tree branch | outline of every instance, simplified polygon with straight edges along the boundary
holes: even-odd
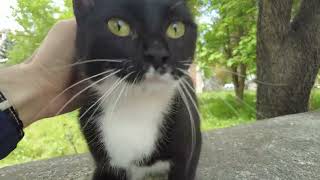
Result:
[[[281,43],[283,39],[285,39],[288,34],[290,27],[291,13],[293,4],[293,0],[259,0],[259,20],[258,31],[260,34],[260,38],[263,38],[264,41],[269,42],[269,44],[273,44],[275,45]]]

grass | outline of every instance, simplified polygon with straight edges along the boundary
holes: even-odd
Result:
[[[245,94],[244,101],[239,101],[234,97],[233,92],[220,91],[222,92],[206,93],[202,94],[199,99],[200,109],[202,117],[202,130],[208,130],[213,129],[222,128],[248,123],[255,121],[255,93],[251,92],[248,92]]]
[[[74,154],[79,153],[87,152],[87,147],[79,130],[76,117],[77,117],[77,113],[75,112],[66,115],[44,120],[40,122],[34,124],[25,130],[25,136],[23,140],[19,143],[17,148],[5,159],[0,161],[0,167],[2,167],[37,160]]]
[[[16,150],[9,155],[6,159],[0,161],[0,168],[11,165],[37,160],[44,159],[87,152],[87,147],[80,132],[77,120],[77,113],[75,112],[66,115],[44,120],[31,126],[25,130],[26,134],[24,138],[19,144]],[[255,121],[255,92],[248,92],[245,94],[245,98],[243,102],[237,101],[234,97],[232,91],[228,92],[219,92],[205,93],[200,95],[199,101],[202,120],[202,128],[204,131],[213,129],[222,128],[243,124],[250,123]],[[310,106],[312,110],[320,108],[320,91],[314,91],[311,96]]]

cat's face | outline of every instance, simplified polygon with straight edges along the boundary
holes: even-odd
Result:
[[[109,70],[120,71],[115,75],[121,78],[126,77],[127,82],[138,82],[155,79],[164,80],[172,78],[176,80],[185,75],[182,70],[186,71],[192,62],[195,49],[197,34],[197,28],[188,9],[184,0],[74,0],[74,8],[78,26],[77,44],[78,52],[78,58],[82,60],[93,60],[93,62],[85,65],[84,71],[86,76],[91,76]]]

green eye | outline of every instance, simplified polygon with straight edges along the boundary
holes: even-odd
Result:
[[[118,18],[113,18],[108,21],[108,27],[111,32],[116,35],[121,37],[125,37],[130,35],[131,31],[129,24],[125,22],[125,21]]]
[[[178,39],[182,37],[183,35],[184,37],[185,31],[185,27],[184,23],[180,22],[175,22],[171,24],[170,24],[167,30],[167,36],[170,38],[174,39]]]

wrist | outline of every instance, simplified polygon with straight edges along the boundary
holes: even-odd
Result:
[[[19,115],[19,117],[23,123],[25,127],[33,123],[37,119],[42,117],[36,117],[37,109],[41,107],[40,103],[41,99],[39,95],[39,91],[44,87],[39,80],[38,82],[35,78],[36,77],[29,67],[29,65],[23,64],[19,64],[8,68],[0,69],[0,90],[7,99],[10,104],[16,110]]]

